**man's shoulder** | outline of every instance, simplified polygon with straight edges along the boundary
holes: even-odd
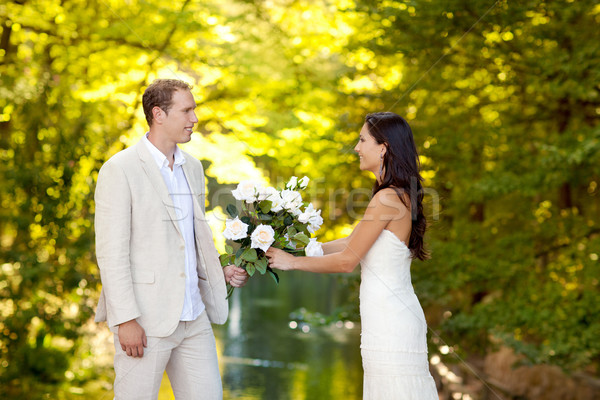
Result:
[[[136,149],[137,144],[129,147],[120,151],[109,158],[102,166],[99,171],[99,178],[104,177],[119,175],[127,176],[139,170],[135,167],[135,163],[138,163],[140,158]]]
[[[139,156],[135,148],[140,144],[136,142],[136,144],[129,147],[118,152],[109,158],[104,164],[105,165],[115,164],[116,165],[123,165],[139,159]]]

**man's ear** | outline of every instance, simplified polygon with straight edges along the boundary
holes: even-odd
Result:
[[[160,107],[156,106],[152,108],[153,120],[160,124],[161,123],[162,123],[166,115],[162,109]]]

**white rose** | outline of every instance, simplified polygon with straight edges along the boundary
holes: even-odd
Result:
[[[270,187],[265,188],[261,186],[257,186],[256,189],[258,193],[257,194],[257,200],[260,201],[267,200],[267,196],[268,197],[270,192],[268,191],[271,189],[275,190],[274,188]]]
[[[251,248],[259,248],[266,252],[274,241],[274,237],[275,233],[272,227],[267,225],[259,224],[253,232],[251,236]]]
[[[299,180],[299,185],[300,189],[305,189],[307,186],[309,182],[309,178],[306,176],[303,177],[303,178]]]
[[[298,217],[299,222],[303,223],[304,224],[308,223],[310,219],[313,215],[315,211],[313,206],[312,203],[306,207],[305,211],[301,213]]]
[[[255,182],[246,180],[247,181],[241,181],[238,185],[236,189],[232,191],[232,195],[238,200],[242,201],[246,201],[246,203],[251,203],[256,200],[257,188],[260,188]]]
[[[284,190],[280,193],[283,200],[283,207],[294,215],[298,215],[301,213],[300,208],[302,205],[302,198],[300,193],[296,191],[290,190]]]
[[[283,200],[281,197],[280,193],[276,189],[272,187],[269,187],[264,190],[266,195],[265,200],[268,200],[272,202],[271,211],[276,212],[277,212],[283,209]]]
[[[296,188],[298,183],[298,179],[296,176],[292,176],[286,185],[286,188],[292,190]]]
[[[305,250],[306,256],[316,257],[317,256],[323,256],[323,252],[322,245],[320,242],[318,242],[316,238],[311,238],[309,243],[306,247]]]
[[[321,210],[318,210],[312,214],[308,222],[309,224],[307,228],[310,233],[313,234],[318,230],[319,230],[324,221],[320,214],[321,214]]]
[[[299,222],[303,223],[304,224],[308,223],[309,220],[311,215],[305,212],[306,213],[301,213],[298,217]]]
[[[226,228],[223,233],[224,237],[227,239],[234,240],[246,238],[249,225],[244,223],[237,217],[234,219],[226,219]]]

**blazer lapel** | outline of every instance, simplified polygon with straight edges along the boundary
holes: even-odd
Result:
[[[205,188],[199,183],[204,183],[204,177],[196,177],[197,171],[191,166],[191,162],[187,161],[183,165],[183,170],[192,194],[193,202],[194,222],[196,239],[200,238],[202,240],[196,241],[202,254],[206,254],[207,251],[216,251],[212,237],[212,233],[206,219],[203,205]],[[201,263],[201,265],[205,270],[206,267],[205,262]],[[187,159],[188,155],[184,153]]]
[[[204,185],[199,182],[204,183],[204,177],[196,177],[196,171],[190,165],[190,161],[187,161],[188,155],[184,152],[186,159],[186,163],[183,164],[183,171],[189,186],[190,190],[192,194],[193,200],[194,213],[195,217],[200,217],[204,220],[204,191],[205,193]],[[200,210],[200,214],[196,213]]]
[[[146,144],[141,141],[137,143],[136,148],[141,161],[142,167],[151,183],[165,206],[169,215],[171,221],[174,225],[180,235],[182,236],[178,222],[178,218],[173,201],[172,201],[163,177],[152,156],[146,146]]]

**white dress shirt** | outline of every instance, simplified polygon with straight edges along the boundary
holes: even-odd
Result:
[[[175,208],[178,219],[178,224],[185,243],[185,258],[186,286],[183,309],[180,317],[180,321],[193,321],[204,311],[205,307],[198,288],[198,281],[196,251],[194,227],[193,201],[191,191],[183,170],[182,166],[186,161],[181,150],[177,146],[174,155],[173,171],[169,167],[169,162],[166,156],[147,139],[148,133],[143,138],[162,175]]]

